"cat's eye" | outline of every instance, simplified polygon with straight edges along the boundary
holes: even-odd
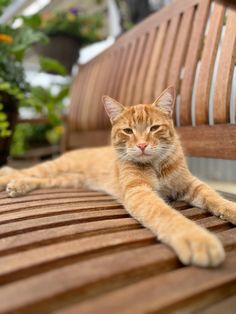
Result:
[[[127,134],[133,134],[133,130],[130,128],[126,128],[122,130]]]
[[[159,129],[160,127],[160,125],[153,125],[150,129],[151,132],[153,132]]]

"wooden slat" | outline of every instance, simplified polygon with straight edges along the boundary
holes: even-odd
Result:
[[[105,111],[102,101],[102,97],[103,95],[107,95],[111,96],[111,93],[112,87],[116,78],[117,72],[116,74],[117,64],[119,61],[117,51],[117,53],[113,52],[110,56],[106,56],[105,58],[106,62],[106,66],[101,68],[101,70],[104,74],[103,77],[99,77],[99,80],[101,80],[102,84],[101,88],[98,91],[96,102],[97,102],[97,109],[92,115],[94,120],[98,119],[102,122],[99,128],[100,129],[108,129],[110,126],[110,121]]]
[[[229,110],[230,95],[233,70],[235,64],[236,58],[236,5],[234,4],[233,8],[228,8],[227,14],[227,18],[225,32],[221,48],[220,58],[218,68],[216,80],[214,88],[214,112],[213,117],[215,123],[224,123],[229,122],[230,108]]]
[[[4,224],[8,221],[19,221],[25,219],[37,218],[71,213],[90,211],[90,212],[99,210],[103,211],[115,209],[120,209],[121,207],[113,203],[107,202],[108,203],[93,201],[91,202],[82,202],[78,204],[74,203],[73,202],[69,204],[65,203],[60,206],[56,205],[56,204],[48,206],[48,205],[41,206],[30,208],[30,210],[26,209],[8,211],[0,215],[0,224]],[[50,207],[50,211],[48,210]]]
[[[119,204],[115,201],[114,201],[112,197],[108,195],[104,196],[95,196],[90,198],[84,197],[85,198],[81,197],[78,196],[69,200],[65,198],[66,199],[53,199],[49,200],[45,199],[40,199],[36,201],[33,201],[28,204],[27,205],[27,210],[32,209],[39,207],[54,205],[58,205],[59,206],[65,204],[69,205],[71,204],[75,204],[79,205],[81,203],[86,203],[89,205],[95,202],[96,202],[98,206],[104,204],[116,205]],[[0,205],[0,213],[7,213],[20,210],[25,209],[26,204],[25,206],[24,202],[21,202],[13,204],[15,203],[4,205],[6,204]]]
[[[210,21],[208,33],[205,42],[201,60],[200,71],[197,84],[195,100],[195,121],[197,125],[202,124],[208,124],[209,103],[210,89],[212,81],[212,77],[218,45],[221,33],[223,23],[224,19],[225,10],[225,6],[220,3],[215,3],[213,9],[212,15]]]
[[[129,79],[127,83],[127,90],[125,98],[125,103],[128,104],[135,104],[133,101],[134,89],[136,82],[138,75],[139,77],[139,72],[143,56],[143,52],[146,44],[146,39],[147,39],[146,35],[142,37],[139,40],[136,48],[131,70],[129,75]]]
[[[98,193],[94,191],[70,191],[68,190],[64,193],[57,190],[54,192],[55,191],[51,191],[44,193],[46,194],[44,200],[55,199],[64,199],[78,197],[98,197],[102,196],[103,197],[107,197],[108,195],[102,192]],[[25,202],[37,201],[39,199],[39,195],[43,194],[43,190],[42,193],[32,193],[22,196],[16,197],[18,198],[9,198],[8,194],[4,192],[2,196],[5,196],[5,198],[1,200],[1,202],[0,206],[2,205],[18,203]],[[40,192],[42,191],[40,189],[35,191]]]
[[[118,99],[121,103],[126,104],[127,86],[129,81],[130,75],[132,68],[135,55],[137,46],[138,45],[138,41],[134,42],[133,40],[130,45],[130,46],[126,62],[125,66],[124,71],[122,74],[122,77],[120,91]]]
[[[150,64],[147,72],[146,79],[144,83],[143,100],[144,103],[152,103],[155,99],[154,100],[155,94],[154,96],[155,90],[154,92],[155,78],[156,74],[158,70],[158,66],[160,65],[160,58],[165,38],[166,32],[168,27],[168,23],[166,22],[158,28],[153,50],[151,57]]]
[[[135,80],[135,87],[133,101],[134,105],[142,102],[142,96],[144,84],[150,61],[151,56],[153,52],[153,47],[157,32],[155,28],[149,33],[147,34],[148,38],[147,37],[147,42],[145,46],[145,48],[141,61],[139,73]]]
[[[77,313],[83,314],[94,313],[95,309],[99,309],[100,313],[130,313],[131,304],[133,313],[169,313],[173,311],[184,309],[187,313],[191,313],[193,306],[195,310],[213,300],[218,298],[220,293],[223,296],[227,296],[227,289],[230,294],[234,285],[234,292],[236,289],[236,271],[235,267],[236,259],[236,255],[229,253],[224,268],[212,270],[190,267],[176,270],[169,273],[158,276],[154,276],[150,279],[144,280],[140,283],[134,284],[120,290],[106,294],[65,310],[58,311],[58,313],[64,313],[68,314]]]
[[[23,277],[23,272],[26,278],[29,274],[30,268],[38,268],[39,273],[42,266],[50,265],[54,270],[61,261],[69,260],[71,258],[76,257],[79,259],[84,258],[89,255],[101,253],[124,246],[140,245],[145,244],[155,243],[155,237],[150,231],[143,229],[135,229],[133,230],[129,230],[92,236],[79,239],[75,239],[49,245],[32,249],[28,251],[25,251],[23,255],[19,252],[9,255],[0,257],[0,283],[6,283],[10,281],[10,273],[12,280],[16,280],[17,277]]]
[[[74,212],[66,214],[62,213],[61,214],[43,217],[37,217],[37,216],[33,219],[29,219],[21,220],[14,222],[14,221],[6,223],[1,225],[0,234],[0,238],[2,238],[21,233],[26,232],[30,232],[34,230],[39,230],[53,227],[58,226],[73,224],[99,220],[120,218],[129,216],[127,212],[122,209],[108,209],[103,211],[101,210]]]
[[[112,97],[113,87],[117,78],[117,75],[118,69],[120,65],[120,57],[121,51],[117,49],[113,52],[110,63],[110,67],[108,70],[107,74],[108,78],[107,85],[106,89],[102,90],[102,93],[100,94],[104,95],[105,94],[110,96],[111,97]]]
[[[124,46],[126,47],[121,47],[121,55],[119,63],[119,66],[117,70],[117,75],[115,83],[113,87],[113,90],[112,97],[120,101],[120,98],[121,86],[124,74],[125,67],[127,59],[129,54],[130,46],[128,45]]]
[[[235,314],[236,304],[236,295],[234,295],[230,297],[225,299],[220,302],[218,302],[207,308],[201,310],[201,314],[223,314],[221,313],[228,314]]]
[[[93,129],[94,129],[99,126],[99,122],[101,122],[95,120],[95,124],[90,124],[93,120],[93,116],[91,113],[91,111],[93,107],[93,101],[94,97],[93,96],[97,87],[99,83],[99,79],[100,73],[102,68],[101,67],[102,63],[100,61],[102,60],[100,60],[93,65],[88,83],[89,89],[88,93],[86,97],[86,101],[83,105],[83,110],[81,114],[80,127],[82,130]],[[97,104],[97,99],[96,102]],[[95,115],[96,117],[96,112]]]
[[[80,96],[78,104],[75,99],[75,104],[73,98],[71,99],[72,103],[71,104],[72,106],[77,105],[78,107],[77,112],[75,129],[78,130],[80,130],[80,123],[84,105],[87,93],[88,93],[89,88],[88,83],[89,81],[92,64],[92,63],[88,65],[84,68],[83,75],[83,81],[82,90],[77,90],[77,94],[78,93],[80,92]],[[75,87],[76,89],[76,86]]]
[[[43,300],[48,300],[47,303],[51,302],[56,304],[56,308],[60,308],[60,302],[63,302],[65,298],[73,295],[73,291],[76,291],[77,296],[82,295],[89,291],[106,289],[107,286],[111,288],[121,284],[119,278],[120,274],[125,282],[132,282],[136,276],[148,276],[149,273],[154,271],[158,273],[175,268],[178,264],[177,260],[171,250],[163,246],[149,245],[148,246],[119,252],[78,263],[74,265],[66,266],[57,270],[52,270],[46,273],[35,276],[6,286],[1,288],[0,295],[1,311],[11,311],[18,308],[24,308],[31,304],[36,304]],[[44,312],[45,303],[37,304],[37,308]],[[7,301],[12,299],[12,303]],[[57,298],[55,301],[55,295]]]
[[[0,192],[0,198],[2,199],[6,199],[11,203],[17,202],[17,200],[27,200],[27,199],[32,197],[36,197],[36,201],[38,199],[35,195],[48,195],[50,199],[55,194],[59,194],[63,197],[64,195],[66,198],[67,193],[73,195],[78,194],[80,197],[81,193],[85,195],[92,196],[98,195],[99,196],[105,195],[107,194],[99,191],[88,190],[86,189],[66,188],[50,188],[47,189],[43,188],[45,189],[40,189],[31,191],[30,194],[28,194],[23,196],[19,196],[17,199],[11,198],[8,195],[5,191]]]
[[[181,17],[180,15],[176,15],[178,16],[174,16],[170,23],[166,36],[164,45],[162,49],[162,51],[160,63],[158,70],[156,74],[155,83],[155,98],[159,96],[159,95],[167,86],[167,78],[170,62],[173,52],[175,44],[176,38],[176,34],[177,34]]]
[[[234,160],[236,157],[236,126],[228,124],[223,124],[221,125],[209,126],[187,127],[183,127],[177,128],[177,131],[180,135],[181,141],[183,146],[185,150],[186,155],[191,156],[208,157],[226,159],[230,159]]]
[[[179,31],[177,35],[176,43],[172,58],[171,59],[170,69],[169,70],[167,82],[167,86],[174,86],[176,90],[176,93],[178,96],[179,92],[180,80],[181,70],[184,64],[184,60],[186,55],[188,43],[189,43],[189,38],[191,34],[191,29],[195,11],[194,7],[190,7],[183,15],[181,22]],[[174,110],[174,116],[173,118],[176,123],[176,110]]]
[[[193,26],[193,30],[191,35],[184,70],[184,75],[183,80],[181,86],[181,95],[180,118],[180,122],[181,126],[184,125],[191,125],[191,100],[194,80],[197,63],[199,59],[199,55],[203,40],[203,36],[205,29],[207,19],[210,5],[210,0],[204,0],[206,1],[201,1],[198,7],[196,12]]]
[[[70,98],[71,100],[69,114],[69,118],[70,128],[73,130],[77,129],[76,128],[76,119],[78,115],[78,109],[80,105],[81,95],[83,90],[84,78],[85,67],[83,65],[79,65],[79,74],[75,77],[70,90]]]
[[[0,241],[0,256],[7,255],[17,252],[20,252],[41,246],[64,241],[71,239],[86,237],[93,235],[103,234],[111,232],[115,232],[125,230],[140,228],[140,224],[131,218],[121,218],[111,219],[107,219],[81,223],[79,222],[72,225],[58,226],[47,228],[49,229],[36,230],[29,232],[25,232],[21,234],[13,235],[4,238],[4,240]]]
[[[108,64],[110,60],[109,56],[107,56],[107,59],[104,55],[99,62],[100,64],[97,75],[95,84],[90,87],[90,92],[92,96],[88,105],[88,109],[89,114],[87,123],[88,125],[88,129],[93,129],[100,128],[103,123],[102,124],[104,114],[101,102],[101,95],[103,88],[104,90],[104,85],[108,75],[107,71],[109,71],[109,66]]]

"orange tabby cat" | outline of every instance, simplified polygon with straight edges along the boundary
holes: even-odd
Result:
[[[0,179],[0,190],[6,189],[10,197],[22,195],[36,188],[65,187],[86,187],[97,190],[103,190],[113,195],[122,202],[129,213],[155,234],[164,243],[172,247],[184,264],[194,264],[200,266],[217,266],[224,260],[225,254],[222,245],[216,236],[186,218],[169,205],[164,200],[168,198],[183,200],[191,204],[205,209],[217,216],[236,224],[236,204],[224,199],[208,186],[192,176],[187,167],[181,146],[173,125],[171,116],[175,98],[174,87],[168,87],[153,104],[140,104],[135,106],[125,107],[106,95],[103,99],[106,111],[112,123],[112,147],[107,147],[75,150],[67,153],[53,161],[49,161],[34,167],[19,171],[3,167]]]

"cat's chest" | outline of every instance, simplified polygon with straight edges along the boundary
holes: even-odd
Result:
[[[169,181],[159,179],[158,182],[156,189],[156,191],[160,197],[161,196],[164,199],[173,199],[173,200],[178,198],[178,192],[175,188],[174,185],[173,187]]]

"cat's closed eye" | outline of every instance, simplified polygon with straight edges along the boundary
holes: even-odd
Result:
[[[133,134],[133,130],[130,128],[126,128],[122,130],[124,131],[123,132],[127,134]]]
[[[151,132],[153,132],[159,129],[160,127],[160,125],[153,125],[150,129]]]

